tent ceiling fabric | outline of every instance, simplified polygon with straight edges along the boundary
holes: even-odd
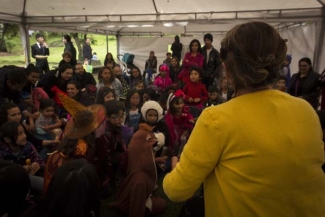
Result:
[[[53,1],[45,0],[1,0],[0,5],[0,21],[5,22],[14,22],[26,24],[29,29],[46,30],[72,32],[91,32],[100,34],[127,35],[154,35],[158,36],[178,34],[193,35],[203,32],[223,33],[233,27],[234,25],[252,20],[258,20],[267,22],[273,25],[289,22],[314,22],[322,19],[323,15],[322,9],[324,0],[248,0],[244,1],[232,0],[202,0],[198,1],[190,0],[185,0],[181,1],[177,0],[124,0],[116,1],[94,0],[90,1],[86,0],[57,0]]]

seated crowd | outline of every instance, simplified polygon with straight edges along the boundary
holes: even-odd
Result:
[[[110,53],[104,67],[100,69],[97,77],[86,71],[81,63],[68,64],[72,54],[65,52],[57,70],[48,71],[40,80],[40,70],[31,64],[25,69],[13,66],[3,67],[0,72],[0,175],[1,198],[0,216],[6,213],[12,216],[99,216],[101,200],[115,195],[116,201],[106,205],[117,210],[126,215],[137,217],[163,214],[167,204],[163,198],[151,195],[157,188],[157,179],[173,169],[178,162],[198,117],[205,108],[222,104],[236,97],[235,90],[221,71],[221,58],[217,50],[210,46],[207,59],[207,45],[202,48],[199,41],[195,39],[190,44],[190,52],[185,55],[181,65],[178,58],[167,53],[167,59],[158,67],[152,51],[145,67],[152,68],[144,73],[136,66],[130,68],[129,73],[123,72]],[[310,59],[305,57],[299,61],[299,72],[291,77],[291,81],[287,79],[286,74],[278,78],[273,88],[306,99],[316,110],[318,106],[319,92],[322,82],[319,75],[313,71]],[[213,40],[212,35],[206,34],[203,39],[211,44]],[[31,193],[41,196],[33,202],[29,194],[29,188]],[[284,63],[284,67],[288,67],[288,63]],[[208,62],[213,58],[213,63]]]

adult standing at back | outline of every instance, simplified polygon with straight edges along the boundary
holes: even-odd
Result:
[[[203,74],[202,83],[206,86],[207,90],[213,83],[214,79],[216,75],[217,67],[219,66],[220,62],[220,55],[218,51],[212,46],[213,38],[213,36],[209,33],[208,33],[204,35],[204,41],[205,45],[202,49],[202,54],[204,57],[203,70]]]
[[[49,71],[49,66],[48,61],[47,59],[50,54],[48,45],[47,44],[44,39],[44,36],[41,34],[37,33],[36,36],[36,42],[35,44],[31,46],[32,57],[35,59],[36,59],[36,67],[40,68],[41,70],[40,78],[41,77],[45,74],[43,73],[45,73]]]
[[[72,56],[73,60],[77,61],[75,60],[77,60],[76,50],[72,42],[71,41],[71,37],[68,35],[64,35],[63,37],[63,41],[65,45],[64,52],[64,53],[66,52],[70,52]]]
[[[186,53],[182,62],[182,70],[179,74],[177,78],[181,80],[186,84],[190,82],[190,78],[189,73],[191,68],[195,66],[195,67],[199,67],[202,68],[204,61],[204,57],[201,53],[201,46],[200,42],[196,39],[193,39],[190,43],[189,47],[190,51],[191,52]]]
[[[84,60],[87,60],[89,65],[91,65],[92,53],[92,49],[90,45],[91,41],[90,37],[89,39],[88,37],[85,41],[84,45],[83,46],[83,56]]]
[[[299,72],[293,75],[291,79],[291,82],[289,87],[289,91],[288,91],[290,95],[302,98],[309,102],[313,107],[315,109],[317,109],[318,104],[319,88],[319,81],[320,75],[312,70],[312,63],[310,59],[306,57],[305,57],[299,60]]]
[[[172,52],[172,57],[177,57],[179,61],[180,59],[181,61],[181,54],[182,48],[183,46],[181,42],[180,44],[180,40],[179,36],[175,36],[175,39],[173,43],[171,48]]]
[[[286,55],[287,49],[285,41],[273,27],[263,22],[251,22],[236,26],[228,32],[222,44],[221,55],[223,61],[222,65],[230,82],[235,89],[236,97],[226,103],[203,110],[182,153],[180,161],[172,172],[166,176],[163,183],[165,192],[174,202],[189,199],[204,181],[205,217],[229,216],[324,216],[325,210],[325,177],[321,167],[324,162],[324,144],[322,140],[322,131],[317,114],[307,102],[280,91],[271,89],[273,84],[278,76],[280,67]]]

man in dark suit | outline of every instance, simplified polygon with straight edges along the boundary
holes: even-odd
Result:
[[[33,45],[31,47],[32,57],[36,59],[36,67],[37,67],[41,69],[41,73],[40,77],[42,77],[44,73],[48,72],[49,70],[49,66],[47,58],[48,58],[49,54],[49,50],[48,46],[44,40],[44,36],[40,34],[36,34],[36,40],[37,42]]]
[[[91,64],[92,54],[92,49],[90,45],[91,40],[89,39],[91,38],[87,38],[83,46],[83,54],[84,60],[88,60],[88,64],[90,65]]]

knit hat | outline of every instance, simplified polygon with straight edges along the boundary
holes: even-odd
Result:
[[[169,73],[169,69],[168,65],[164,63],[165,64],[163,64],[159,67],[159,71],[163,71]]]
[[[213,41],[213,36],[209,33],[208,33],[204,35],[204,40],[209,39],[212,43]]]
[[[159,104],[155,101],[148,101],[142,106],[141,111],[142,116],[147,122],[146,117],[146,115],[148,111],[149,110],[153,110],[157,111],[158,115],[158,120],[156,121],[160,121],[163,117],[163,110]]]

